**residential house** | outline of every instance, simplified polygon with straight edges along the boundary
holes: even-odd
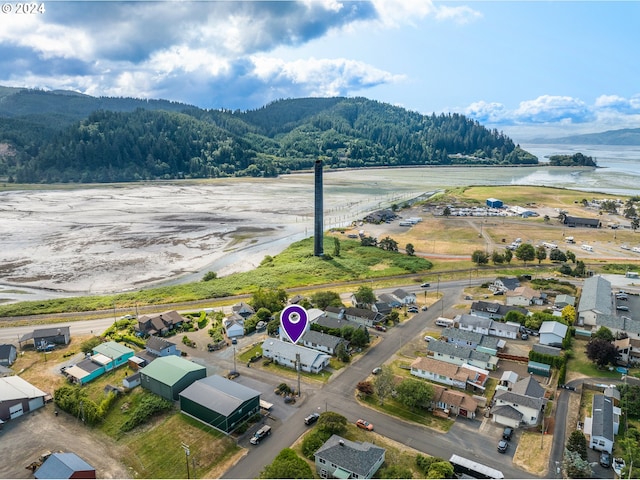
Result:
[[[542,294],[539,290],[535,290],[527,286],[521,286],[505,293],[506,300],[505,301],[506,305],[511,306],[518,306],[543,305],[544,301],[544,298]]]
[[[383,321],[384,320],[384,316],[371,310],[352,307],[342,308],[328,306],[325,310],[326,316],[330,316],[339,319],[344,319],[357,324],[370,327]]]
[[[97,479],[95,468],[89,464],[84,460],[74,453],[70,452],[57,452],[51,454],[35,472],[33,476],[37,479]]]
[[[499,320],[503,318],[509,311],[516,311],[524,315],[528,315],[529,312],[524,308],[518,306],[504,305],[496,302],[474,301],[471,306],[469,314]]]
[[[438,360],[432,357],[419,357],[411,363],[411,374],[417,377],[442,384],[465,390],[469,388],[475,390],[484,390],[486,381],[489,377],[489,371],[472,367],[468,364],[458,365]]]
[[[611,293],[611,283],[601,276],[597,275],[585,279],[583,286],[577,311],[578,315],[578,325],[583,325],[594,326],[598,324],[599,317],[606,316],[612,316],[613,312],[613,305]]]
[[[576,298],[573,296],[565,294],[559,294],[561,295],[557,295],[554,302],[554,306],[559,308],[563,308],[569,305],[574,306],[575,306],[575,304]]]
[[[416,303],[416,294],[411,292],[407,292],[406,290],[400,288],[393,291],[391,295],[398,299],[402,305],[410,305]]]
[[[176,310],[149,315],[143,315],[138,317],[138,322],[135,329],[139,335],[143,336],[150,335],[165,336],[171,331],[180,326],[186,321]]]
[[[291,368],[296,368],[296,358],[299,354],[300,364],[300,369],[305,372],[318,373],[328,366],[331,356],[316,350],[286,342],[277,339],[269,338],[262,343],[263,357],[273,360],[276,364],[285,366]]]
[[[561,347],[568,331],[568,326],[562,323],[554,321],[546,321],[541,324],[539,331],[539,344],[557,347]]]
[[[604,326],[610,329],[614,335],[625,334],[636,338],[640,336],[640,320],[628,317],[629,316],[623,315],[617,316],[614,314],[609,316],[603,315],[597,315],[597,323],[593,330],[597,330],[599,327]],[[630,312],[623,312],[627,314]]]
[[[15,346],[11,344],[0,344],[0,366],[10,367],[15,361],[17,357],[17,351]]]
[[[519,326],[514,324],[500,322],[484,316],[480,316],[473,314],[460,314],[455,317],[454,320],[458,325],[459,329],[487,335],[500,337],[510,339],[516,339],[519,331]],[[498,348],[502,348],[505,345],[498,345]]]
[[[496,390],[494,398],[494,404],[491,410],[494,422],[514,428],[518,428],[522,424],[531,426],[539,423],[543,415],[544,407],[547,401],[545,397],[545,389],[530,375],[515,383],[510,390]]]
[[[495,293],[500,292],[504,293],[515,290],[516,288],[520,287],[520,283],[517,277],[497,277],[491,285],[489,285],[489,290]]]
[[[202,366],[190,361],[174,355],[158,358],[142,369],[140,370],[142,387],[168,400],[173,401],[178,400],[180,392],[196,381],[206,377],[206,367]]]
[[[227,318],[223,320],[223,324],[228,338],[233,338],[242,337],[244,334],[244,322],[245,318],[236,313]]]
[[[18,376],[10,376],[6,377],[0,377],[0,420],[5,421],[10,419],[14,419],[28,412],[33,411],[44,406],[47,394],[25,380]]]
[[[116,342],[105,342],[94,347],[91,355],[83,359],[76,364],[64,370],[64,374],[71,382],[83,385],[116,368],[128,363],[128,360],[134,356],[134,350]]]
[[[433,385],[434,395],[430,402],[433,409],[442,411],[447,416],[451,415],[460,416],[471,419],[475,418],[478,403],[470,396],[464,393],[449,389],[439,385]]]
[[[378,300],[381,302],[388,304],[389,306],[393,308],[397,308],[402,306],[402,302],[396,297],[390,294],[385,293],[378,295]]]
[[[152,335],[147,339],[145,347],[146,351],[151,354],[157,357],[161,357],[171,355],[175,355],[180,356],[181,354],[177,347],[175,343],[169,341],[164,338]]]
[[[252,306],[243,302],[238,303],[232,306],[232,313],[236,314],[245,319],[248,318],[256,313]]]
[[[625,338],[613,341],[615,346],[618,351],[620,362],[624,365],[636,365],[640,363],[640,339],[627,337]]]
[[[428,345],[427,350],[429,355],[438,360],[457,365],[462,365],[467,363],[485,370],[494,370],[497,368],[498,358],[485,352],[481,352],[469,347],[463,347],[440,341],[432,341]]]
[[[302,295],[297,294],[295,295],[289,299],[288,303],[292,305],[297,304],[299,304],[305,297]]]
[[[470,347],[480,351],[488,353],[492,355],[496,355],[499,348],[504,347],[505,342],[497,338],[468,330],[464,330],[457,328],[448,327],[442,330],[441,335],[441,339],[444,338],[446,342],[461,346]]]
[[[384,316],[386,316],[392,312],[393,310],[392,306],[388,303],[381,301],[377,301],[379,302],[374,303],[371,308],[374,312],[378,313]]]
[[[312,330],[307,330],[301,338],[303,346],[323,352],[333,356],[336,352],[337,347],[342,344],[347,347],[348,343],[346,340],[340,337]]]
[[[348,440],[334,434],[316,451],[314,455],[317,474],[322,478],[339,478],[343,479],[354,478],[371,479],[385,461],[385,449],[368,442],[360,442]]]
[[[323,314],[315,319],[314,323],[321,327],[325,329],[332,329],[339,330],[346,326],[349,326],[355,329],[361,329],[366,328],[364,325],[348,320],[343,317],[335,316],[329,312],[323,312]]]
[[[614,408],[612,399],[604,395],[593,395],[591,417],[586,417],[584,429],[585,434],[589,435],[589,447],[595,450],[604,451],[612,453],[614,442]]]
[[[51,327],[35,329],[33,331],[22,336],[19,341],[20,345],[24,342],[32,340],[34,348],[43,348],[47,345],[51,344],[56,345],[68,345],[71,339],[69,326],[62,326],[60,327]]]
[[[181,411],[205,424],[225,433],[231,433],[252,417],[260,412],[260,392],[218,375],[214,375],[196,381],[179,393]]]

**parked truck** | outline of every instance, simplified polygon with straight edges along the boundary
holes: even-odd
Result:
[[[254,436],[250,439],[250,443],[254,445],[258,445],[262,440],[271,434],[271,427],[267,425],[265,425],[255,432]]]

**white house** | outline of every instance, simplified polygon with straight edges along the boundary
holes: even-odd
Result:
[[[331,357],[327,354],[316,350],[286,342],[272,338],[268,338],[262,343],[262,349],[264,358],[272,359],[275,363],[292,368],[296,368],[296,358],[299,354],[300,362],[300,369],[305,372],[318,373],[328,365]]]
[[[429,357],[419,357],[412,362],[410,371],[412,375],[434,382],[455,387],[461,389],[466,390],[468,384],[475,389],[484,390],[486,381],[489,377],[489,371],[482,369],[470,367],[465,364],[459,366]]]
[[[611,294],[611,283],[607,280],[600,276],[595,276],[585,279],[577,311],[578,313],[578,325],[586,325],[595,326],[599,316],[611,316],[613,312],[613,304]]]
[[[472,348],[460,346],[453,344],[440,341],[435,341],[431,340],[427,348],[429,355],[438,360],[457,365],[462,365],[466,363],[473,366],[486,370],[496,370],[499,358],[488,353],[478,351]]]
[[[244,318],[238,314],[234,313],[228,318],[226,318],[223,322],[228,338],[241,337],[244,335]]]
[[[614,424],[613,403],[612,399],[604,395],[594,395],[592,402],[592,417],[585,417],[585,433],[590,435],[590,440],[589,447],[596,450],[612,453],[614,442]]]
[[[540,337],[539,344],[557,347],[561,347],[568,330],[568,328],[565,324],[554,321],[546,321],[541,324],[539,331]]]
[[[507,291],[505,294],[506,300],[506,305],[513,306],[519,306],[542,305],[543,303],[543,297],[540,291],[535,290],[527,286],[520,286],[511,291]]]
[[[518,428],[522,424],[530,426],[537,425],[542,417],[544,407],[546,403],[545,392],[544,388],[540,386],[536,380],[530,375],[515,383],[510,390],[497,390],[494,397],[494,404],[491,410],[494,422],[514,428]]]
[[[416,294],[414,293],[408,292],[403,289],[395,289],[391,294],[395,297],[404,305],[416,304]]]

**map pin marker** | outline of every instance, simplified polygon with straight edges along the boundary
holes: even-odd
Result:
[[[281,325],[287,336],[293,344],[297,343],[306,331],[308,322],[308,316],[306,310],[302,307],[298,305],[288,305],[281,313]]]

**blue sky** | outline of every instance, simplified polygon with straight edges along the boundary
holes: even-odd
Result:
[[[175,100],[207,108],[252,109],[278,99],[312,96],[363,96],[423,113],[458,112],[503,131],[519,142],[530,138],[640,127],[640,1],[458,1],[396,0],[348,1],[331,0],[227,2],[221,1],[108,2],[52,0],[44,2],[45,13],[17,14],[17,3],[7,3],[12,11],[0,14],[0,85],[49,89],[69,89],[96,96],[126,96]]]

